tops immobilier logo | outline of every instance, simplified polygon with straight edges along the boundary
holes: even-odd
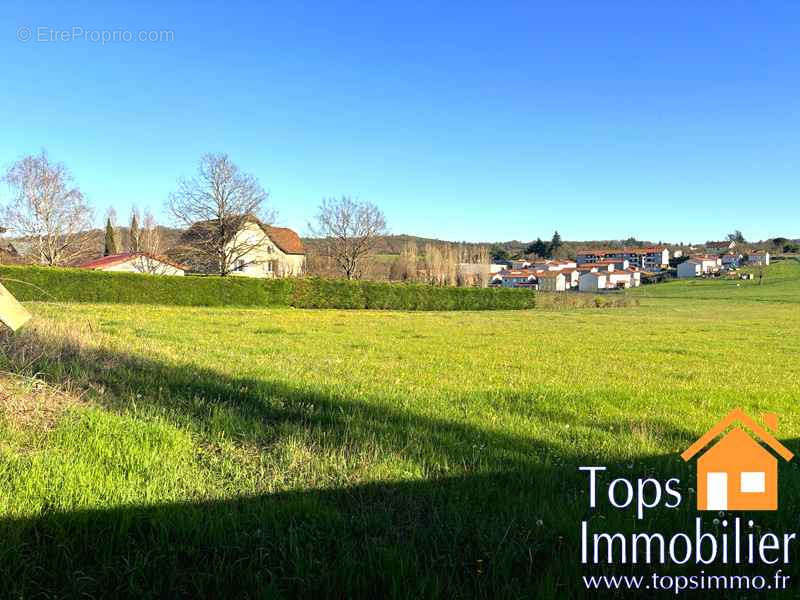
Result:
[[[715,425],[680,455],[684,461],[689,461],[732,425],[736,425],[717,442],[703,453],[697,461],[697,510],[741,511],[746,510],[778,510],[778,459],[756,440],[762,442],[778,456],[789,462],[794,455],[774,437],[740,409],[735,409]],[[777,417],[773,414],[764,415],[765,424],[774,431],[777,427]],[[744,425],[753,435],[743,430]]]

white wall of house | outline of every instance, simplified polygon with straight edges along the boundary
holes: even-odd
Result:
[[[572,288],[578,286],[579,276],[579,272],[575,269],[561,271],[564,273],[566,285],[568,288]]]
[[[541,291],[566,291],[566,280],[563,274],[561,273],[553,277],[538,277],[538,289]]]
[[[253,246],[250,250],[237,261],[239,264],[233,266],[235,270],[230,274],[240,276],[270,278],[302,275],[305,269],[306,259],[305,255],[284,253],[256,223],[247,222],[229,243],[228,248],[242,245]]]
[[[678,278],[693,278],[699,276],[702,272],[702,264],[698,261],[688,260],[679,264],[677,268],[677,274]]]
[[[177,276],[185,276],[184,271],[169,264],[151,258],[137,257],[127,261],[98,269],[97,270],[112,272],[145,273],[150,273]]]
[[[770,265],[770,255],[767,251],[766,253],[750,254],[748,257],[748,264],[755,265],[761,264],[764,265]]]
[[[631,277],[629,272],[609,272],[607,275],[607,287],[609,288],[616,289],[621,287],[626,288],[631,287]]]
[[[607,282],[607,273],[603,272],[590,272],[582,274],[579,278],[579,284],[578,289],[582,292],[596,292],[606,288]]]

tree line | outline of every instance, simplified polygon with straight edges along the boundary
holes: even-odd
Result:
[[[126,251],[156,258],[167,251],[171,257],[199,265],[209,272],[225,276],[259,259],[254,251],[264,240],[253,236],[239,235],[246,223],[252,221],[267,225],[274,223],[276,213],[269,203],[269,196],[255,176],[244,172],[225,154],[206,154],[201,157],[195,176],[179,179],[175,190],[169,194],[165,207],[175,226],[186,230],[176,245],[165,249],[159,225],[150,210],[142,215],[135,207],[131,214],[127,250],[121,243],[116,225],[116,212],[112,207],[107,213],[101,254],[108,256]],[[41,265],[68,266],[95,256],[99,251],[94,225],[94,210],[63,163],[53,162],[44,149],[40,154],[26,156],[9,167],[2,178],[11,191],[11,197],[0,210],[3,226],[24,242],[26,258]],[[344,196],[323,199],[309,228],[322,241],[318,249],[334,266],[338,274],[350,279],[363,276],[379,239],[387,233],[386,220],[382,211],[373,203]],[[141,262],[149,272],[157,272],[160,262]]]
[[[563,242],[558,231],[556,229],[550,241],[546,242],[539,238],[527,245],[525,249],[525,254],[534,256],[540,258],[551,258],[558,257],[563,246]],[[494,261],[506,261],[513,258],[508,250],[499,245],[494,245],[491,250],[491,256]]]

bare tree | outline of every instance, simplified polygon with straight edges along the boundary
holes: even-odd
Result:
[[[322,239],[322,244],[325,254],[333,259],[338,269],[348,279],[361,278],[379,240],[387,232],[385,218],[379,208],[370,202],[354,200],[349,197],[343,197],[339,199],[324,199],[319,207],[315,225],[309,224],[309,228],[314,236]]]
[[[176,254],[199,269],[225,276],[236,270],[257,262],[253,251],[263,243],[263,236],[243,235],[242,230],[249,221],[255,223],[270,222],[274,217],[274,213],[268,212],[265,205],[268,196],[255,177],[244,173],[224,154],[207,154],[201,157],[196,177],[179,180],[178,189],[170,196],[168,207],[178,224],[189,228],[176,249]]]
[[[113,206],[109,206],[106,210],[104,215],[104,219],[111,222],[113,228],[117,228],[117,211]]]
[[[65,265],[88,253],[94,240],[91,232],[93,214],[79,189],[71,186],[72,176],[63,164],[51,162],[43,150],[40,155],[24,157],[9,168],[3,179],[11,188],[14,196],[2,212],[6,223],[15,234],[30,242],[29,257],[45,265]]]
[[[392,263],[389,274],[389,278],[393,280],[415,280],[418,275],[418,249],[416,241],[408,240],[404,244],[399,255]]]
[[[135,268],[140,272],[152,274],[168,274],[171,270],[171,263],[166,257],[162,256],[162,238],[157,221],[149,210],[144,213],[141,227],[139,227],[137,244],[140,255],[133,263]]]

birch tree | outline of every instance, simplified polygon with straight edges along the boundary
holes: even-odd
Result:
[[[93,212],[79,189],[73,186],[71,174],[63,164],[51,162],[45,151],[38,155],[26,156],[12,165],[2,178],[12,190],[12,198],[2,211],[5,223],[15,235],[24,238],[29,249],[26,253],[32,259],[44,265],[66,265],[88,254],[94,241],[92,236]]]

